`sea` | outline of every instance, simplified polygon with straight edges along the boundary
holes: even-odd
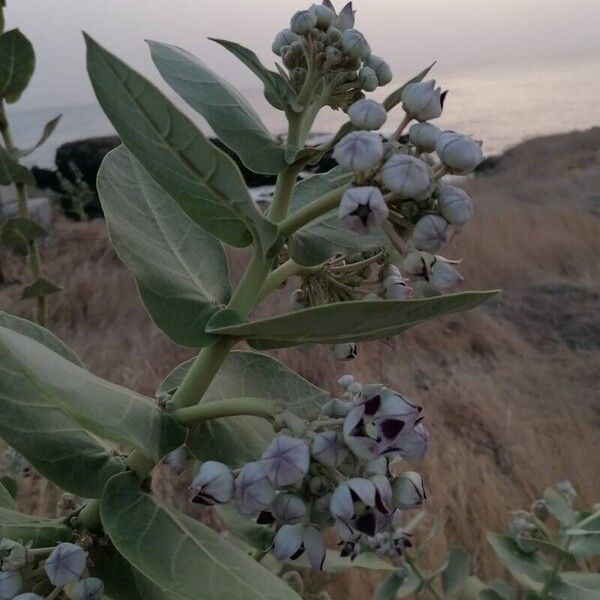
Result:
[[[486,155],[495,155],[527,139],[544,135],[600,126],[600,57],[586,57],[562,61],[507,65],[491,65],[452,72],[436,72],[438,84],[449,91],[442,117],[434,122],[440,127],[470,134],[483,141]],[[58,114],[62,115],[61,122],[50,139],[24,161],[30,166],[53,168],[56,149],[63,143],[89,137],[114,134],[114,130],[98,105],[93,103],[87,105],[51,107],[32,110],[21,110],[11,107],[9,114],[15,140],[22,148],[33,144],[39,136],[44,124]],[[277,135],[285,132],[285,122],[282,113],[274,109],[265,101],[260,87],[240,90],[258,111],[266,125]],[[325,109],[320,115],[313,130],[323,135],[333,132],[348,119],[342,112]],[[175,102],[198,122],[199,127],[207,134],[212,133],[206,123],[175,97]],[[392,89],[394,84],[399,85],[404,81],[399,79],[371,96],[381,101]],[[387,126],[392,130],[401,117],[401,108],[391,113]]]

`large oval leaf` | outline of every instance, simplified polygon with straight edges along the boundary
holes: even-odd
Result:
[[[197,347],[210,343],[212,337],[205,333],[205,325],[213,314],[228,301],[231,293],[226,255],[220,242],[199,227],[181,210],[177,204],[148,174],[134,157],[122,146],[107,154],[98,176],[98,191],[108,226],[111,240],[119,256],[136,278],[142,299],[155,322],[171,339],[183,345]]]
[[[600,574],[591,572],[564,572],[554,581],[550,587],[550,591],[553,597],[562,600],[600,600]]]
[[[54,545],[59,542],[69,541],[72,537],[72,533],[70,529],[57,520],[36,517],[24,514],[12,509],[0,507],[0,538],[7,538],[15,541],[32,542],[34,547],[46,547]]]
[[[3,33],[0,37],[0,97],[11,103],[16,102],[26,88],[33,74],[35,67],[35,54],[32,44],[17,28]]]
[[[182,113],[152,84],[86,35],[88,72],[100,104],[126,146],[153,178],[174,198],[193,221],[221,240],[233,246],[242,247],[249,245],[253,237],[266,253],[277,240],[277,227],[265,219],[253,202],[239,170],[231,158],[211,143],[186,116]]]
[[[142,492],[135,473],[124,473],[113,478],[107,485],[101,503],[101,517],[104,528],[119,552],[136,568],[157,585],[186,600],[196,600],[200,597],[204,600],[298,600],[298,596],[278,578],[228,542],[224,537],[202,524],[168,507],[155,498]]]
[[[210,69],[197,57],[178,47],[158,42],[148,41],[153,61],[162,76],[172,89],[205,118],[215,133],[225,145],[235,152],[249,169],[258,173],[277,174],[287,166],[285,159],[285,150],[267,129],[254,109],[236,89]]]
[[[84,428],[103,438],[140,449],[144,454],[157,460],[183,443],[186,431],[173,418],[160,409],[156,403],[134,392],[96,377],[88,371],[72,363],[30,338],[0,326],[0,366],[4,372],[0,384],[0,401],[3,417],[0,430],[6,429],[14,434],[15,429],[21,429],[21,436],[27,435],[27,427],[37,425],[43,427],[45,421],[51,426],[54,417],[71,419]],[[22,452],[28,459],[28,453]]]
[[[320,264],[337,253],[350,254],[389,245],[389,240],[383,232],[364,235],[354,232],[343,226],[338,217],[337,209],[323,215],[298,231],[292,236],[289,246],[290,257],[296,262],[304,266],[312,266]],[[302,181],[295,189],[290,210],[292,214],[323,196],[335,190],[342,189],[354,179],[354,174],[350,173],[343,167],[337,167],[327,173],[314,175]]]
[[[272,357],[255,352],[235,351],[228,355],[203,398],[203,403],[242,397],[277,401],[299,416],[313,419],[319,412],[320,406],[329,399],[329,394],[311,383]],[[188,449],[199,460],[216,460],[237,468],[246,462],[258,459],[274,435],[272,427],[266,420],[251,416],[238,416],[212,420],[198,425],[189,432],[187,443]],[[167,376],[159,388],[158,395],[162,398],[171,394],[177,389],[193,362],[189,361],[179,366]]]
[[[257,321],[239,324],[231,323],[231,315],[227,312],[217,313],[208,325],[207,330],[213,333],[247,339],[252,346],[258,349],[268,349],[299,345],[305,343],[335,343],[368,341],[396,335],[419,323],[453,313],[465,311],[474,308],[497,293],[497,290],[483,292],[468,292],[444,295],[425,299],[406,300],[354,301],[323,305]]]

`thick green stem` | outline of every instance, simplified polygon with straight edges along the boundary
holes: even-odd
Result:
[[[208,402],[199,404],[176,410],[173,415],[182,425],[190,426],[203,421],[230,416],[246,415],[250,415],[262,417],[266,419],[272,419],[279,411],[279,405],[275,402],[262,399],[246,398],[233,398],[231,399],[226,399],[215,402]]]
[[[290,165],[278,176],[273,198],[273,202],[268,213],[268,218],[274,223],[278,223],[285,218],[289,210],[294,188],[298,175],[301,170],[301,166],[294,165]]]

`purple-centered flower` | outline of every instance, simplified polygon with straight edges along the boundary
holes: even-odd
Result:
[[[249,516],[257,514],[258,512],[269,508],[274,496],[274,488],[262,464],[258,462],[250,462],[243,466],[235,480],[235,505],[238,511],[243,514]]]
[[[202,464],[197,476],[194,479],[190,487],[192,494],[191,502],[207,505],[221,504],[229,502],[233,499],[234,491],[234,478],[230,468],[221,463],[214,461],[207,461]]]
[[[281,487],[301,483],[308,471],[310,459],[309,449],[305,442],[299,439],[284,435],[280,435],[273,440],[262,455],[261,462],[268,477],[274,486]]]
[[[274,543],[273,554],[278,561],[284,561],[290,559],[295,560],[306,551],[310,563],[313,569],[318,570],[322,570],[323,565],[325,558],[325,542],[321,533],[314,527],[310,525],[307,526],[300,524],[294,525],[285,525],[280,528],[274,538]]]
[[[61,587],[79,580],[83,575],[86,569],[87,553],[80,546],[70,543],[60,543],[52,552],[49,556],[44,565],[47,576],[51,584],[57,587]]]
[[[426,495],[422,478],[417,472],[408,471],[400,474],[393,483],[393,504],[395,508],[403,510],[408,509],[412,509],[421,507],[426,499]]]
[[[348,451],[343,442],[343,438],[338,432],[332,431],[325,431],[315,435],[311,442],[311,454],[315,460],[326,466],[335,468],[344,462],[348,455]]]
[[[359,405],[352,409],[345,419],[343,426],[343,437],[346,444],[356,457],[363,459],[370,460],[374,458],[377,446],[377,442],[369,433],[367,427],[370,423],[370,419],[366,413],[365,405]]]
[[[369,186],[351,188],[345,191],[339,206],[338,213],[338,218],[350,229],[362,234],[366,234],[384,223],[389,215],[389,210],[381,192],[378,188]]]
[[[411,403],[401,396],[386,390],[382,397],[381,404],[373,420],[377,429],[377,439],[379,452],[384,452],[395,443],[402,434],[411,431],[414,427],[422,418],[421,414],[422,410],[421,407]]]
[[[399,436],[394,445],[386,450],[386,454],[390,456],[398,455],[408,462],[415,463],[420,462],[423,458],[428,448],[430,437],[428,432],[424,424],[420,422],[409,432],[404,435]]]
[[[276,520],[281,523],[294,524],[301,522],[306,515],[307,509],[305,504],[302,498],[287,492],[283,492],[276,495],[271,506],[271,511]]]

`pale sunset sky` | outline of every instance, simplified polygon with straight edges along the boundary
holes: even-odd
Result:
[[[270,52],[271,41],[277,31],[287,26],[291,12],[310,6],[298,0],[55,0],[7,0],[7,27],[19,27],[33,40],[38,57],[36,75],[20,106],[30,108],[90,103],[93,97],[85,72],[82,30],[86,30],[102,44],[155,81],[160,80],[149,59],[144,39],[149,38],[179,45],[194,53],[241,88],[256,85],[252,75],[223,49],[206,39],[208,35],[238,41],[254,50],[270,66],[275,58]],[[478,65],[561,61],[600,55],[600,37],[598,33],[600,0],[355,0],[358,28],[366,34],[374,52],[388,59],[399,78],[410,76],[434,60],[438,60],[438,70],[450,73]]]

